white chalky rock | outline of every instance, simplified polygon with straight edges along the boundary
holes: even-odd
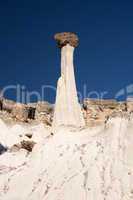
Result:
[[[53,130],[57,130],[55,129],[63,125],[68,126],[83,127],[85,124],[83,116],[80,105],[78,101],[77,93],[76,88],[74,72],[73,59],[73,57],[74,47],[73,47],[68,44],[61,48],[61,76],[58,81],[57,88],[57,92],[55,108],[53,123]]]
[[[49,129],[41,125],[29,125],[26,132],[29,131],[34,135],[40,136],[40,140],[34,140],[36,143],[32,151],[29,155],[24,149],[17,152],[5,152],[0,157],[0,200],[78,200],[133,200],[133,130],[133,119],[131,120],[120,118],[115,118],[108,121],[107,127],[102,126],[98,126],[86,129],[79,130],[66,127],[61,127],[55,135],[51,136]],[[6,135],[5,139],[12,138],[12,135],[18,137],[17,132],[12,128],[3,127],[2,123],[0,123],[0,130],[2,128]],[[23,133],[24,127],[20,125],[19,130],[21,128]],[[0,135],[0,142],[1,140],[1,133]]]

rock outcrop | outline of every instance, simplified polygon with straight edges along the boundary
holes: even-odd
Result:
[[[35,119],[38,121],[40,121],[48,125],[51,125],[52,124],[53,114],[54,109],[53,111],[53,105],[47,102],[38,102],[36,105],[36,110]]]
[[[27,106],[23,104],[18,103],[14,105],[12,112],[13,117],[14,117],[18,120],[23,122],[27,122],[28,118],[29,110]]]
[[[16,103],[14,101],[7,99],[3,98],[1,104],[2,102],[2,110],[4,110],[10,113],[11,113]]]
[[[61,44],[62,49],[61,50],[61,76],[58,81],[57,85],[57,89],[55,107],[54,112],[53,123],[52,125],[54,130],[58,129],[58,127],[62,126],[66,126],[83,127],[85,124],[82,111],[81,112],[81,107],[78,101],[76,86],[74,72],[73,59],[74,47],[76,43],[77,45],[77,36],[74,35],[76,34],[64,33],[60,33],[55,36],[55,38],[59,44]]]
[[[127,108],[128,112],[133,112],[133,98],[129,98],[131,99],[127,99]]]
[[[61,127],[56,135],[51,135],[50,129],[44,126],[40,127],[40,125],[35,126],[30,124],[24,134],[32,130],[33,137],[32,140],[36,142],[36,146],[27,143],[27,139],[22,139],[22,149],[21,146],[21,142],[14,140],[15,144],[20,144],[11,151],[9,150],[0,156],[0,200],[79,200],[133,200],[133,118],[129,120],[121,117],[117,117],[109,120],[106,127],[102,126],[98,126],[84,129],[78,129],[74,130],[70,127]],[[9,129],[9,126],[3,130],[8,136],[5,141],[10,139],[14,136],[17,137],[19,133],[23,132],[25,126],[21,123],[19,127],[15,125],[15,127]],[[4,127],[0,125],[0,129]],[[0,141],[2,140],[0,133]]]
[[[43,101],[41,102],[24,104],[20,103],[16,103],[15,101],[9,100],[4,98],[0,100],[0,118],[1,118],[5,121],[9,121],[9,122],[13,120],[16,121],[25,122],[29,122],[33,120],[40,121],[47,124],[47,125],[51,125],[53,116],[53,105],[47,102]]]
[[[45,101],[40,101],[36,103],[31,103],[25,104],[17,103],[11,100],[6,99],[2,99],[1,101],[0,118],[1,119],[8,123],[24,122],[28,123],[34,121],[41,122],[49,126],[51,126],[53,121],[54,107],[55,106]],[[107,99],[109,100],[85,99],[83,102],[82,110],[83,114],[86,124],[86,126],[97,126],[95,125],[106,123],[109,118],[119,116],[126,117],[130,117],[130,115],[133,115],[133,98],[132,100],[131,98],[124,102],[119,102],[115,100]],[[61,106],[64,106],[63,102]]]
[[[84,116],[86,123],[87,126],[92,126],[99,125],[105,123],[106,123],[109,118],[114,117],[121,116],[127,118],[125,117],[129,117],[130,113],[133,112],[133,106],[132,101],[122,102],[117,102],[116,100],[110,99],[108,100],[104,99],[100,100],[96,99],[85,99],[83,103],[83,110]]]

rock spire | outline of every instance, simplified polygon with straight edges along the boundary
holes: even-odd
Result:
[[[59,33],[55,35],[55,38],[59,47],[61,48],[61,76],[58,81],[57,86],[57,90],[55,108],[53,122],[53,128],[55,129],[60,126],[64,125],[66,126],[83,127],[85,124],[83,116],[80,105],[78,101],[74,72],[73,59],[74,48],[78,45],[78,37],[73,33],[67,32],[69,33],[64,32],[66,33]]]

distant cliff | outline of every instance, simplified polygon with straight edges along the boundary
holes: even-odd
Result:
[[[49,103],[45,101],[41,101],[34,103],[25,104],[17,103],[11,100],[5,99],[4,98],[0,100],[0,118],[8,122],[19,122],[17,121],[22,122],[29,123],[34,121],[38,121],[42,122],[47,125],[51,126],[53,118],[54,109],[54,105]],[[108,99],[110,100],[86,99],[83,102],[82,107],[82,111],[85,119],[86,125],[87,126],[93,126],[102,124],[107,122],[108,119],[117,116],[128,118],[132,115],[133,111],[133,99],[130,99],[124,102],[117,102],[116,100]]]

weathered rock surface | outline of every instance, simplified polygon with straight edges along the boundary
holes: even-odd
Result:
[[[121,117],[127,116],[128,117],[130,112],[133,112],[132,102],[118,102],[115,100],[105,100],[89,99],[85,99],[83,103],[83,111],[87,126],[93,126],[102,124],[106,123],[109,118],[112,117],[123,116]]]
[[[82,113],[80,104],[79,104],[78,100],[74,70],[73,59],[74,49],[78,44],[78,39],[77,35],[73,33],[66,32],[64,33],[59,33],[55,35],[55,39],[57,42],[59,47],[61,47],[61,75],[59,79],[58,79],[56,96],[56,100],[55,104],[53,121],[52,125],[55,132],[57,128],[63,125],[68,126],[81,127],[85,126],[85,122],[83,117],[83,113]]]
[[[52,125],[54,130],[59,129],[57,128],[63,125],[68,126],[82,127],[85,126],[85,122],[83,116],[83,114],[81,110],[81,107],[78,101],[76,86],[75,78],[74,74],[73,57],[74,48],[68,44],[62,48],[61,51],[61,76],[58,80],[57,87],[56,99],[54,113],[53,121]]]
[[[79,40],[76,34],[69,32],[62,32],[64,33],[59,33],[55,34],[55,36],[54,37],[57,42],[57,43],[60,49],[61,47],[62,49],[62,47],[67,45],[68,44],[73,47],[77,47],[79,42]]]
[[[23,140],[22,142],[21,140],[21,147],[22,149],[26,149],[27,151],[31,152],[33,148],[36,143],[33,141],[27,141]]]
[[[10,152],[8,151],[0,156],[0,200],[78,200],[133,200],[133,154],[132,156],[133,148],[133,119],[127,119],[120,117],[115,117],[117,118],[110,119],[105,126],[97,126],[85,129],[74,129],[66,127],[63,127],[58,130],[57,134],[51,136],[51,129],[45,127],[41,128],[40,126],[32,126],[26,129],[28,133],[32,129],[33,141],[37,143],[32,150],[32,152],[27,153],[27,150],[20,149],[19,151]],[[0,123],[0,129],[1,129],[8,134],[8,139],[11,134],[11,139],[21,133],[25,135],[23,125],[12,127],[11,129],[4,127]],[[0,135],[0,142],[1,140],[1,133]]]
[[[7,122],[17,121],[24,122],[30,122],[31,120],[40,121],[41,121],[47,124],[47,125],[51,125],[52,120],[53,116],[53,105],[52,105],[47,102],[42,102],[23,104],[14,102],[14,101],[6,99],[2,99],[0,102],[0,118]]]
[[[17,103],[13,101],[5,99],[1,100],[0,119],[3,119],[5,122],[10,124],[20,122],[29,122],[33,121],[42,122],[50,127],[53,121],[54,105],[44,101],[35,103],[23,104]],[[118,102],[114,100],[106,100],[86,99],[84,101],[82,110],[86,123],[87,126],[94,126],[106,123],[109,118],[121,116],[127,118],[125,117],[130,117],[131,114],[133,114],[133,99],[129,98],[126,102]]]
[[[5,99],[2,99],[2,110],[4,110],[11,113],[13,109],[15,104],[17,104],[13,101],[8,99],[3,98]]]
[[[28,152],[32,152],[32,150],[36,143],[35,142],[30,140],[26,141],[27,140],[23,140],[19,143],[15,144],[11,147],[10,146],[10,150],[9,148],[10,152],[16,152],[20,150],[20,149],[24,149],[28,151]]]
[[[23,122],[27,122],[28,118],[28,113],[29,115],[28,111],[29,111],[27,106],[23,104],[18,103],[16,104],[15,105],[12,111],[13,118],[14,117],[18,120]]]
[[[17,143],[18,144],[15,144],[11,147],[10,147],[9,151],[12,152],[16,152],[20,150],[21,148],[21,144]]]
[[[39,102],[36,104],[36,108],[35,119],[38,121],[40,121],[48,125],[51,125],[52,124],[53,114],[54,108],[53,110],[53,105],[49,104],[51,103],[45,102]]]
[[[129,112],[133,112],[133,97],[132,99],[128,99],[127,102],[127,109]]]

